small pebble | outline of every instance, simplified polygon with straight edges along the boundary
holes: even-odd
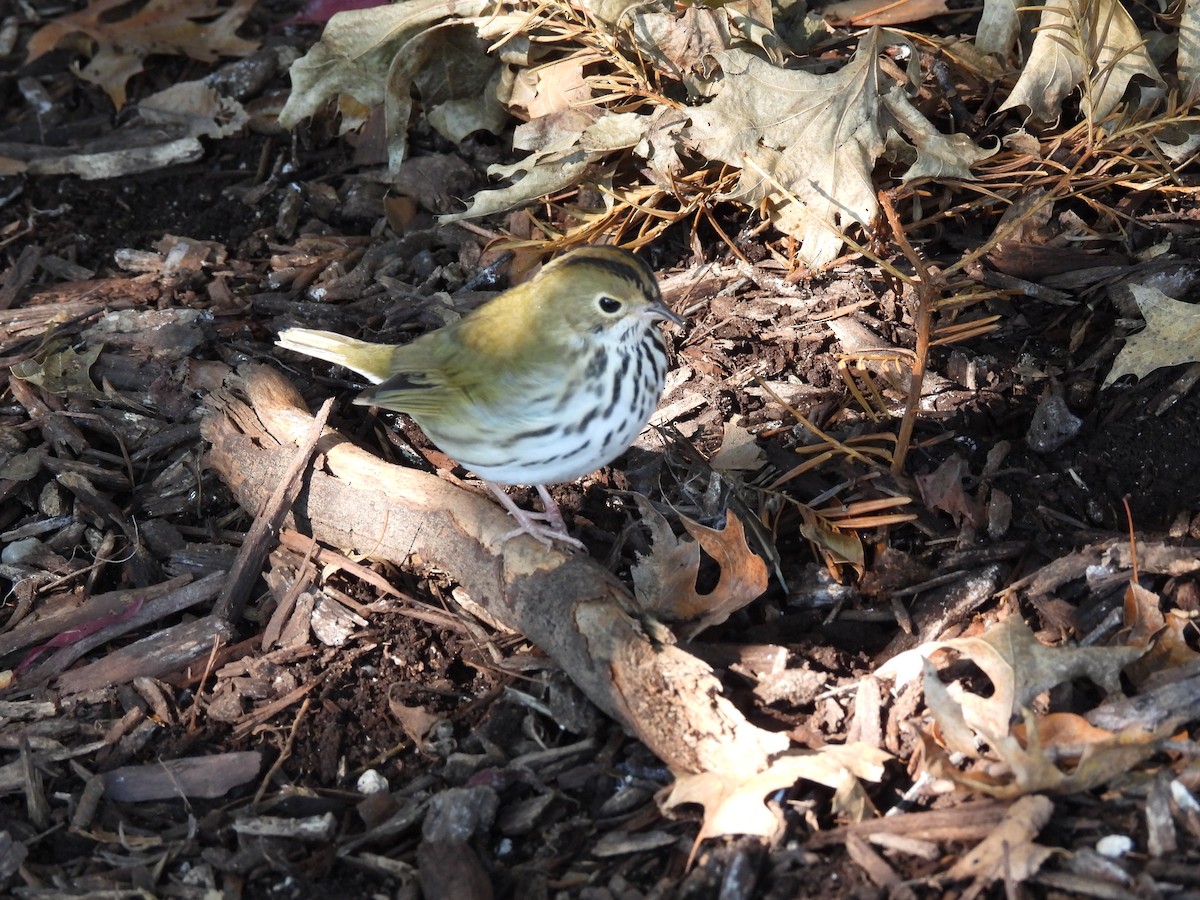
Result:
[[[368,769],[359,777],[356,783],[356,790],[360,793],[365,795],[376,794],[386,792],[390,789],[387,779],[375,769]]]
[[[7,565],[15,565],[39,557],[45,549],[43,543],[36,538],[31,537],[15,541],[5,546],[0,556],[0,561]]]
[[[1033,417],[1026,439],[1031,449],[1038,453],[1047,453],[1058,449],[1071,440],[1080,430],[1083,423],[1081,419],[1072,414],[1060,390],[1055,389],[1044,395]]]
[[[1106,858],[1115,859],[1121,858],[1133,849],[1133,840],[1126,835],[1109,835],[1099,840],[1096,845],[1096,851]]]

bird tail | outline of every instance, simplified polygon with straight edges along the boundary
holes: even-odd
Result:
[[[376,385],[391,376],[394,346],[367,342],[330,332],[299,328],[289,328],[280,332],[276,345],[322,360],[344,366],[356,372]]]

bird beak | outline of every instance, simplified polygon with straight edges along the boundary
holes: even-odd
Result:
[[[686,324],[685,319],[680,315],[670,309],[660,302],[653,304],[647,308],[646,313],[652,320],[663,320],[672,322],[677,325],[682,326]]]

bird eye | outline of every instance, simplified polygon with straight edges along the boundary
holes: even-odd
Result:
[[[601,296],[598,301],[599,308],[607,314],[614,314],[620,310],[622,305],[620,301],[614,298],[607,296]]]

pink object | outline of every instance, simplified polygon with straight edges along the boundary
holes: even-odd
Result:
[[[49,650],[70,646],[110,625],[127,620],[136,614],[144,604],[144,598],[138,598],[120,613],[101,617],[69,629],[57,635],[29,652],[13,672],[16,677],[29,669],[37,659]]]

